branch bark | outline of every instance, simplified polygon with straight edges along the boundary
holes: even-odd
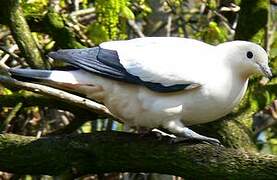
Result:
[[[16,173],[31,174],[42,174],[57,175],[66,172],[71,172],[76,176],[94,173],[119,172],[153,172],[165,174],[172,174],[188,178],[195,178],[196,173],[198,178],[205,178],[244,179],[248,178],[255,179],[273,179],[277,177],[277,156],[261,155],[255,153],[242,151],[216,146],[204,144],[186,144],[182,143],[176,144],[170,144],[167,138],[160,141],[150,136],[143,137],[139,135],[119,132],[96,132],[92,134],[84,134],[64,136],[46,137],[38,139],[33,137],[29,137],[10,134],[0,134],[0,170]]]

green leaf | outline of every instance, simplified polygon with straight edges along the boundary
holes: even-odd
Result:
[[[130,20],[134,20],[135,19],[135,15],[134,14],[131,10],[131,9],[126,6],[122,7],[121,15],[122,17]]]
[[[103,26],[98,23],[93,23],[88,27],[87,32],[87,34],[90,40],[92,40],[92,42],[96,44],[100,44],[101,42],[108,41],[109,39],[109,35],[104,26]]]
[[[2,92],[3,95],[10,95],[14,93],[10,90],[6,88],[4,88]]]

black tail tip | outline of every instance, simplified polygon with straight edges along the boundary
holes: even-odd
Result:
[[[35,82],[40,82],[44,80],[48,79],[51,73],[51,72],[46,70],[42,70],[24,69],[10,68],[9,71],[10,74],[12,78],[13,78],[20,81]]]

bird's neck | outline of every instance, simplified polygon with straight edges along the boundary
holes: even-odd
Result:
[[[255,73],[253,70],[253,68],[246,63],[241,62],[241,59],[238,59],[237,56],[233,55],[237,52],[231,47],[234,46],[230,43],[224,43],[220,45],[219,45],[216,47],[218,52],[220,52],[218,55],[222,61],[223,65],[232,71],[233,77],[239,78],[241,81],[245,83],[249,78],[251,75]]]
[[[247,82],[248,82],[249,77],[254,73],[250,70],[247,69],[249,68],[243,68],[240,66],[232,65],[234,66],[230,69],[232,69],[233,76],[239,79],[240,79],[240,80],[242,83],[243,84]]]

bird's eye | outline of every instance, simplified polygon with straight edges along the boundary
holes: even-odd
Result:
[[[248,57],[246,58],[252,59],[253,57],[253,53],[250,51],[248,51],[246,55]]]

